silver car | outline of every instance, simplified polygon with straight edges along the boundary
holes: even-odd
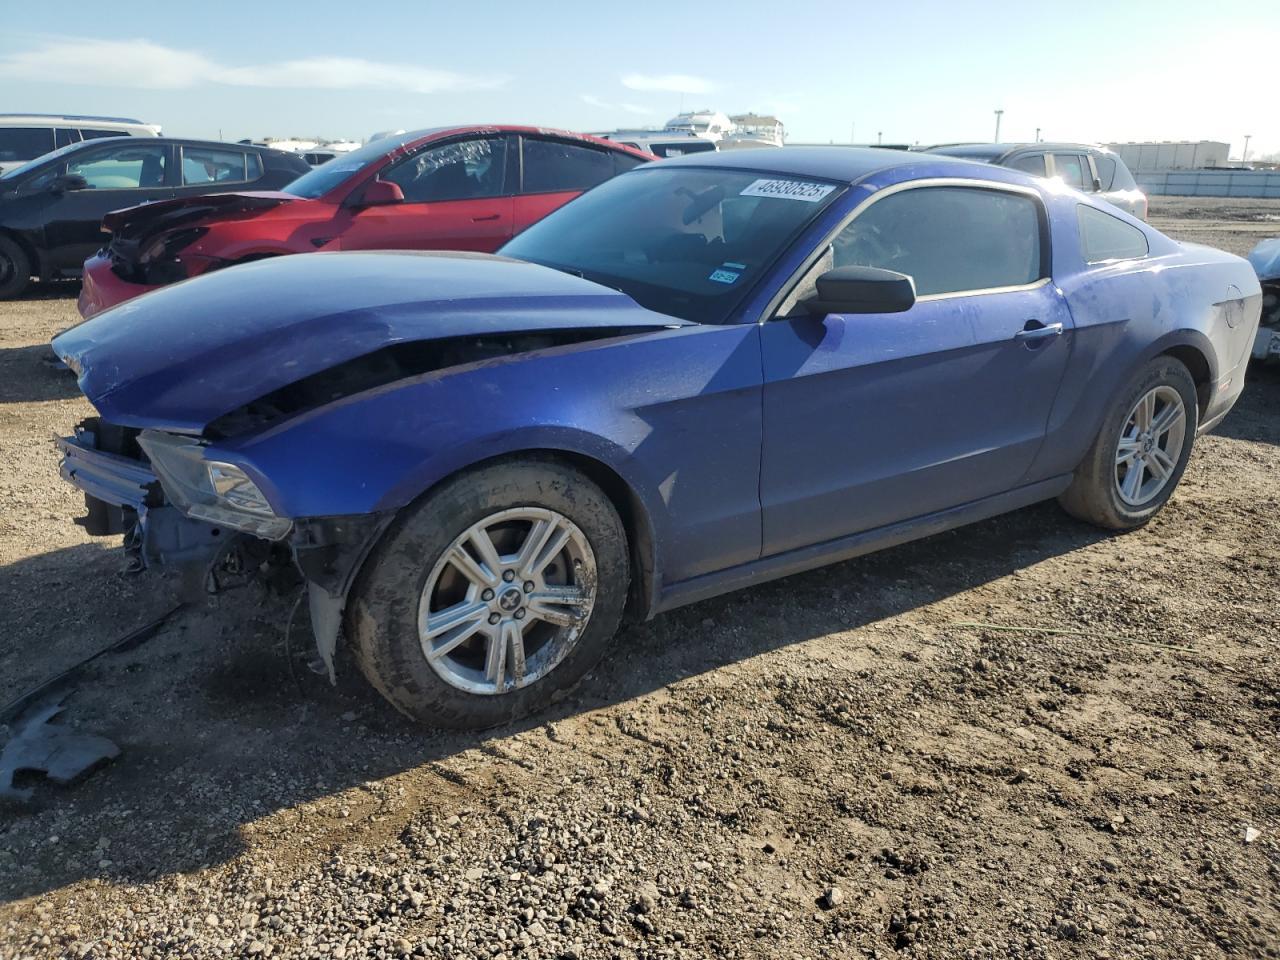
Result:
[[[1114,205],[1136,217],[1145,220],[1148,212],[1148,198],[1139,189],[1126,165],[1116,153],[1098,145],[1040,142],[1036,143],[981,143],[943,144],[927,148],[926,152],[941,154],[1014,168],[1040,177],[1059,178],[1068,185],[1087,193],[1095,193]]]

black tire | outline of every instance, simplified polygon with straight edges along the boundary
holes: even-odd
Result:
[[[625,529],[614,506],[596,484],[574,467],[549,459],[525,458],[496,462],[451,478],[406,510],[389,529],[362,569],[349,602],[346,628],[357,664],[367,679],[399,712],[431,726],[461,729],[483,729],[502,724],[545,708],[569,692],[603,655],[621,620],[629,587],[629,557]],[[596,561],[596,594],[589,618],[568,653],[547,673],[523,687],[500,694],[471,693],[444,680],[428,662],[419,638],[418,617],[420,599],[435,564],[456,538],[473,525],[502,510],[532,507],[552,510],[571,520],[584,534]]]
[[[1081,464],[1077,467],[1071,486],[1059,498],[1059,503],[1072,516],[1107,529],[1128,530],[1143,526],[1162,508],[1174,491],[1186,467],[1194,442],[1199,416],[1195,383],[1187,368],[1174,357],[1163,355],[1151,360],[1141,368],[1117,398],[1098,435]],[[1144,395],[1161,385],[1176,390],[1184,406],[1186,421],[1181,447],[1176,458],[1169,481],[1149,499],[1135,505],[1122,500],[1117,484],[1116,454],[1121,435],[1135,406]]]
[[[11,299],[24,292],[30,283],[32,267],[30,259],[24,249],[10,237],[0,234],[0,299]]]

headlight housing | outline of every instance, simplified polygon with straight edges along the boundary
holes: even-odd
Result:
[[[166,495],[173,505],[189,517],[243,531],[270,540],[280,540],[291,530],[291,520],[276,516],[265,497],[250,477],[238,465],[204,458],[204,444],[196,439],[145,429],[138,438],[139,444],[146,453]]]

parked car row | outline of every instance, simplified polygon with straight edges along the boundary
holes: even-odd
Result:
[[[467,249],[491,252],[518,231],[582,191],[653,156],[628,147],[561,131],[516,127],[454,127],[384,137],[313,170],[301,156],[254,145],[181,140],[120,138],[67,145],[0,176],[0,297],[16,296],[32,277],[85,276],[80,306],[86,316],[149,289],[238,262],[323,249]]]
[[[160,126],[129,118],[71,115],[21,114],[0,114],[0,174],[61,147],[91,139],[125,136],[156,137],[162,135]]]
[[[368,680],[403,713],[432,725],[484,728],[533,712],[563,696],[612,648],[619,623],[1057,497],[1070,514],[1113,531],[1139,527],[1164,506],[1181,478],[1196,436],[1222,420],[1240,395],[1262,305],[1258,277],[1243,258],[1173,240],[1104,200],[1001,165],[928,154],[832,147],[712,152],[652,162],[625,147],[533,128],[453,129],[382,140],[308,174],[280,193],[243,193],[159,203],[109,216],[113,244],[86,280],[88,311],[153,285],[164,286],[62,333],[53,344],[98,412],[60,442],[63,476],[86,493],[88,533],[119,536],[144,564],[178,567],[193,584],[291,564],[304,582],[318,652],[332,673],[343,637]],[[376,245],[418,245],[439,220],[452,252],[341,252]],[[310,252],[216,270],[260,252]]]

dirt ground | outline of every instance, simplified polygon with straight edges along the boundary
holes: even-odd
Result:
[[[681,610],[620,634],[613,654],[569,700],[527,723],[476,736],[416,729],[390,710],[346,666],[337,689],[308,671],[306,634],[284,635],[291,601],[248,587],[185,611],[143,646],[96,661],[67,703],[66,723],[115,739],[122,756],[70,788],[36,783],[32,802],[0,808],[0,958],[37,957],[767,957],[1187,957],[1280,956],[1280,372],[1257,369],[1237,409],[1197,450],[1174,500],[1145,530],[1114,537],[1071,520],[1050,503],[930,539]],[[51,438],[91,411],[68,377],[45,364],[48,337],[75,320],[74,285],[58,285],[0,308],[0,703],[167,608],[167,585],[152,576],[125,578],[117,544],[88,538],[71,521],[83,504],[59,478]],[[1175,236],[1242,252],[1280,227],[1280,202],[1154,201],[1152,221]]]

